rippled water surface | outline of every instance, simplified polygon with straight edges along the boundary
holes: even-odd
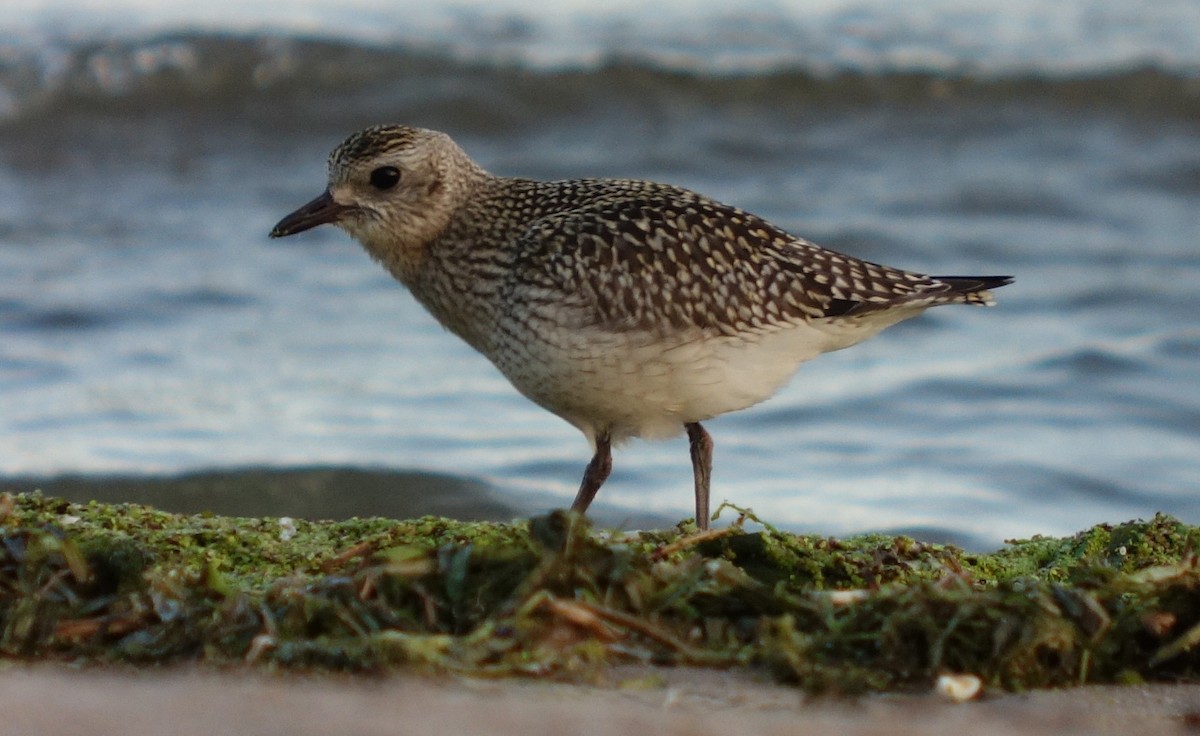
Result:
[[[716,445],[714,498],[737,502],[786,527],[831,533],[896,528],[940,530],[980,544],[1166,512],[1200,522],[1200,113],[1200,40],[1179,31],[1195,6],[1165,2],[1128,24],[1116,3],[1065,3],[1078,17],[1042,17],[1033,5],[905,4],[939,11],[898,13],[890,5],[824,3],[807,26],[789,4],[731,19],[680,21],[682,10],[619,34],[641,11],[617,8],[599,16],[571,6],[546,19],[514,2],[499,13],[430,9],[406,36],[382,3],[374,35],[350,21],[310,33],[300,11],[341,17],[333,4],[297,2],[273,19],[239,11],[200,24],[180,11],[124,28],[118,15],[80,12],[68,36],[51,32],[54,4],[31,3],[20,19],[0,10],[0,474],[159,473],[243,466],[344,465],[440,471],[569,502],[590,452],[576,430],[521,399],[486,361],[443,331],[342,233],[328,228],[279,242],[265,238],[273,222],[323,188],[325,155],[347,133],[366,124],[395,120],[445,129],[493,172],[543,177],[632,176],[672,181],[755,211],[789,230],[857,256],[933,273],[1013,273],[996,309],[940,308],[855,348],[813,361],[774,401],[709,423]],[[686,441],[621,447],[602,500],[679,517],[690,513],[691,481]],[[1110,38],[1105,57],[1082,41],[1099,27]]]

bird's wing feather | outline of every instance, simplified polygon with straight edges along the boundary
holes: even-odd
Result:
[[[515,268],[514,273],[535,274],[558,281],[540,285],[573,293],[575,303],[592,314],[596,324],[676,329],[695,328],[727,334],[774,329],[801,321],[851,316],[909,303],[931,302],[950,287],[930,277],[874,264],[830,251],[789,234],[754,215],[675,187],[637,182],[609,182],[583,199],[532,221],[518,242],[519,258],[540,261],[537,268]]]

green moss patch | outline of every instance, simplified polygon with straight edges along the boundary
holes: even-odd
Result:
[[[619,534],[596,531],[578,516],[556,513],[524,523],[465,523],[430,517],[413,520],[363,519],[330,522],[169,514],[140,505],[74,504],[37,494],[0,496],[0,652],[9,659],[55,659],[88,663],[245,663],[264,668],[310,668],[373,672],[403,667],[499,676],[592,677],[623,661],[756,668],[811,691],[855,692],[927,687],[940,673],[973,673],[990,686],[1011,689],[1091,683],[1195,678],[1200,672],[1200,576],[1193,550],[1200,531],[1168,517],[1089,529],[1069,538],[1020,540],[993,554],[967,554],[957,548],[877,535],[840,540],[780,532],[741,511],[730,528],[697,534],[691,524],[667,531]]]

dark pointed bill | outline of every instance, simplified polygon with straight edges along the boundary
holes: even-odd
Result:
[[[340,204],[335,201],[328,190],[321,195],[302,206],[279,221],[270,232],[270,237],[275,238],[284,237],[305,231],[322,224],[335,223],[343,213],[350,209],[350,206]]]

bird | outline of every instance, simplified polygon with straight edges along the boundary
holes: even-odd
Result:
[[[491,361],[521,394],[581,430],[593,451],[570,509],[583,515],[612,470],[612,447],[632,438],[655,440],[687,433],[692,464],[696,527],[708,530],[713,441],[701,422],[760,403],[775,394],[806,360],[851,346],[931,307],[946,304],[993,305],[991,290],[1013,282],[1012,276],[931,276],[865,261],[815,245],[753,214],[682,187],[640,179],[586,178],[551,181],[494,175],[477,163],[445,132],[388,123],[352,133],[328,155],[326,191],[278,221],[269,236],[288,237],[326,223],[337,226],[358,241],[443,326]]]

